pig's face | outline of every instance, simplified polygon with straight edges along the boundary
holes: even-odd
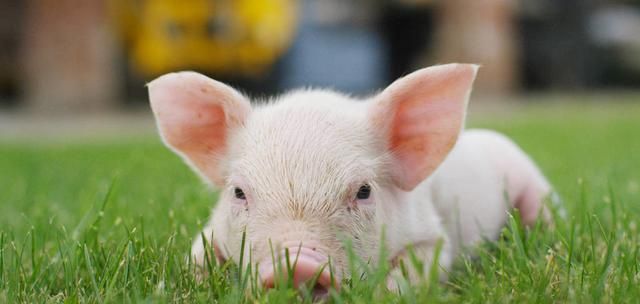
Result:
[[[228,249],[239,248],[244,230],[251,249],[253,261],[270,260],[272,252],[301,245],[331,259],[332,266],[340,270],[346,265],[345,238],[352,242],[354,252],[368,259],[379,241],[376,224],[376,205],[382,196],[378,193],[393,186],[387,169],[388,155],[381,137],[377,136],[366,118],[367,110],[366,104],[355,102],[335,93],[321,92],[297,92],[283,97],[278,104],[255,109],[242,128],[238,130],[231,141],[228,156],[228,175],[217,212],[228,212],[229,226],[226,244]],[[230,252],[237,261],[238,249]]]
[[[299,91],[287,94],[272,102],[252,107],[246,98],[228,86],[192,72],[169,74],[149,83],[151,104],[163,139],[205,178],[221,190],[219,203],[214,212],[214,242],[224,257],[239,261],[242,237],[246,233],[247,249],[243,261],[259,262],[264,284],[273,284],[272,257],[279,259],[284,248],[299,261],[294,276],[306,277],[315,272],[330,259],[332,267],[340,273],[346,268],[347,256],[344,241],[349,240],[355,253],[365,260],[376,259],[386,216],[401,204],[412,203],[401,200],[404,192],[410,191],[431,174],[443,160],[455,142],[463,124],[466,104],[477,67],[453,64],[424,69],[400,79],[379,94],[367,100],[359,101],[329,91]],[[328,270],[318,279],[328,284]],[[388,227],[397,230],[402,227]]]

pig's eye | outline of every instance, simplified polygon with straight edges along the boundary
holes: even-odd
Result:
[[[371,189],[370,185],[366,184],[360,187],[357,193],[356,198],[362,200],[367,199],[369,198],[371,193]]]
[[[246,198],[245,194],[243,190],[237,187],[235,188],[234,189],[234,193],[236,198],[242,200],[246,200]]]

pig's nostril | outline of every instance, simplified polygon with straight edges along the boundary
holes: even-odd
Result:
[[[328,294],[328,290],[327,286],[321,285],[323,284],[316,283],[311,292],[312,297],[316,299],[325,298]]]

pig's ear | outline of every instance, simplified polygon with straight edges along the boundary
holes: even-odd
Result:
[[[237,128],[243,126],[245,121],[252,109],[247,99],[231,87],[194,72],[181,72],[163,75],[148,84],[150,102],[157,124],[159,131],[165,143],[183,157],[205,177],[215,184],[219,186],[224,184],[225,175],[221,160],[225,155],[230,134]]]
[[[447,64],[419,70],[396,81],[374,98],[373,104],[369,109],[368,115],[374,129],[385,137],[387,146],[392,156],[392,176],[397,187],[409,192],[433,172],[441,163],[454,145],[464,124],[467,101],[479,66],[468,64]]]

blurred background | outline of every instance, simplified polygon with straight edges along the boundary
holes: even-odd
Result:
[[[543,229],[546,233],[505,233],[500,244],[483,247],[478,263],[460,263],[447,284],[415,295],[441,295],[435,301],[484,302],[592,302],[623,302],[637,294],[640,235],[640,59],[640,0],[0,0],[0,303],[57,302],[197,302],[232,302],[242,295],[232,267],[227,285],[201,289],[181,266],[192,240],[207,220],[216,194],[205,188],[178,156],[161,146],[149,106],[145,84],[164,73],[192,69],[232,85],[258,100],[294,87],[328,87],[357,96],[373,94],[398,77],[433,64],[455,62],[482,64],[471,99],[468,126],[494,129],[512,138],[538,163],[566,204],[568,218],[557,221],[556,229]],[[528,260],[505,261],[524,251]],[[233,297],[215,298],[221,291]],[[211,282],[225,279],[214,275]]]
[[[290,88],[304,86],[328,87],[358,95],[372,94],[393,80],[418,68],[439,63],[468,62],[482,64],[473,97],[481,100],[505,100],[509,103],[537,100],[523,97],[547,92],[586,95],[596,92],[628,93],[640,89],[640,1],[627,0],[495,0],[475,1],[453,0],[217,0],[2,0],[0,7],[0,133],[37,128],[37,122],[52,117],[65,117],[65,121],[86,119],[101,125],[99,117],[107,114],[112,125],[119,125],[119,119],[136,122],[135,113],[147,112],[145,83],[164,73],[185,69],[194,70],[231,84],[253,97],[267,96]]]

